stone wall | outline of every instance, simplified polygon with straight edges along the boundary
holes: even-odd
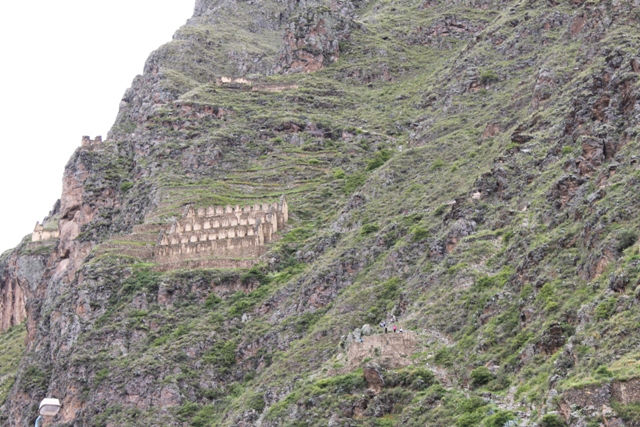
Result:
[[[45,229],[44,225],[37,222],[32,235],[32,242],[37,242],[59,238],[60,234],[59,230],[57,228],[53,229]]]
[[[168,231],[162,234],[155,249],[154,256],[160,262],[185,260],[205,257],[223,259],[257,258],[266,251],[266,245],[270,243],[278,231],[283,229],[288,221],[288,206],[286,200],[283,196],[279,203],[266,203],[243,206],[221,206],[195,209],[191,206],[186,208],[182,218],[174,222]]]
[[[84,136],[82,137],[81,146],[84,147],[89,147],[99,145],[102,143],[102,137],[100,136],[96,136],[95,140],[91,140],[89,136]]]
[[[366,336],[362,337],[363,342],[351,342],[347,350],[348,370],[353,370],[360,366],[365,360],[369,359],[388,369],[408,366],[412,364],[410,356],[417,351],[417,335],[409,330],[402,333],[391,333]]]

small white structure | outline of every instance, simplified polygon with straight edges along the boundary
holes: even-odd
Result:
[[[59,411],[61,407],[61,403],[60,403],[59,399],[51,398],[44,398],[40,404],[39,408],[39,412],[41,416],[55,416]]]

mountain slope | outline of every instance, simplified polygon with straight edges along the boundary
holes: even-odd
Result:
[[[144,70],[124,96],[119,115],[106,141],[77,149],[67,166],[59,209],[60,241],[24,244],[2,257],[1,286],[4,308],[11,288],[21,290],[25,303],[11,310],[11,325],[27,318],[26,350],[2,412],[6,425],[29,425],[44,395],[59,396],[65,405],[54,425],[334,426],[503,425],[512,418],[525,425],[639,425],[638,254],[638,127],[639,17],[634,2],[416,1],[371,0],[332,2],[276,2],[198,1],[193,19],[170,42],[151,55]],[[285,194],[290,208],[290,223],[257,265],[249,269],[184,268],[167,271],[145,255],[140,229],[158,230],[180,217],[186,206],[243,205],[275,200]],[[365,357],[367,345],[376,341],[382,319],[400,325],[415,342],[386,357],[394,343],[378,345]],[[252,83],[225,84],[221,77],[243,77]]]

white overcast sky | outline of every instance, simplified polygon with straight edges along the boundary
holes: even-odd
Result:
[[[64,166],[85,135],[105,137],[116,116],[120,100],[135,76],[142,73],[145,60],[151,52],[170,40],[175,31],[192,15],[195,0],[116,0],[102,1],[80,0],[4,0],[0,4],[0,175],[0,253],[17,245],[25,235],[31,233],[36,222],[43,219],[60,196]]]

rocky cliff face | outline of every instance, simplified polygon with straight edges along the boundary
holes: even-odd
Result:
[[[118,117],[106,141],[78,148],[65,169],[59,216],[60,239],[22,244],[0,258],[0,327],[3,343],[20,338],[20,323],[26,323],[26,346],[0,414],[3,425],[24,426],[32,424],[39,400],[48,395],[62,399],[63,409],[50,426],[337,426],[512,425],[638,425],[640,258],[638,246],[638,139],[640,51],[637,6],[633,1],[570,2],[456,1],[261,1],[200,0],[192,18],[168,43],[153,53],[123,98]],[[290,224],[257,265],[247,269],[160,268],[145,254],[153,252],[154,230],[163,230],[189,206],[242,205],[275,200],[285,193],[290,207]],[[382,319],[412,331],[410,350],[394,351],[378,346],[358,352],[362,335],[379,334]],[[242,85],[217,85],[222,76],[244,78]],[[386,339],[374,336],[364,342],[383,343]]]

